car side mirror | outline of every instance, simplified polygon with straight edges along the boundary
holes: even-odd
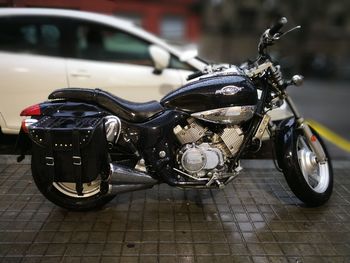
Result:
[[[155,45],[151,45],[149,48],[150,55],[153,61],[154,65],[154,74],[161,74],[163,70],[169,66],[170,60],[170,56],[169,52],[160,47]]]

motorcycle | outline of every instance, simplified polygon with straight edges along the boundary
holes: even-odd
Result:
[[[30,142],[23,140],[21,144],[23,149],[30,147],[32,154],[31,168],[34,180],[38,188],[47,199],[64,208],[74,210],[88,210],[103,206],[118,194],[138,190],[150,188],[157,184],[164,183],[174,187],[203,189],[223,188],[237,177],[241,170],[240,160],[245,153],[260,150],[264,133],[268,132],[273,143],[277,168],[282,171],[290,188],[297,197],[308,206],[318,206],[324,204],[331,196],[333,184],[333,174],[331,161],[324,144],[318,133],[306,124],[286,90],[289,86],[302,84],[303,77],[297,74],[290,80],[284,80],[278,63],[273,61],[269,55],[268,48],[278,41],[285,34],[300,27],[294,28],[284,33],[279,32],[287,22],[286,18],[282,18],[262,34],[258,47],[259,54],[256,60],[240,67],[231,65],[208,65],[204,71],[190,75],[188,84],[168,94],[159,102],[136,103],[124,100],[100,89],[91,89],[69,88],[57,90],[50,94],[47,101],[27,108],[20,114],[24,117],[20,134],[22,138],[30,138]],[[294,115],[277,123],[271,121],[268,112],[280,106],[286,102]]]

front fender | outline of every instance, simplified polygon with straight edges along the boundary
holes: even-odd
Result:
[[[296,121],[294,117],[290,117],[280,122],[275,132],[275,139],[274,141],[275,145],[275,149],[277,162],[280,168],[283,170],[286,163],[289,163],[293,154],[293,142],[297,126],[297,125]]]

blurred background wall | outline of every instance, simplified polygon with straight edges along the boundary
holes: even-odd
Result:
[[[290,28],[296,25],[302,25],[302,30],[296,31],[284,38],[273,49],[285,68],[300,70],[303,74],[327,78],[345,78],[350,79],[350,18],[348,14],[350,7],[350,1],[342,0],[283,0],[246,0],[242,1],[234,0],[208,0],[202,13],[202,25],[203,35],[201,43],[202,53],[210,55],[215,60],[231,61],[237,63],[244,58],[256,55],[256,45],[260,34],[273,21],[282,16],[286,16],[289,22],[286,28]]]
[[[279,17],[286,16],[289,21],[287,28],[300,24],[303,30],[292,33],[283,39],[280,44],[274,47],[274,56],[279,58],[284,68],[291,72],[299,71],[308,76],[323,78],[350,79],[350,18],[348,14],[350,7],[350,1],[344,0],[249,0],[151,0],[56,0],[0,0],[0,7],[50,7],[92,11],[120,16],[130,20],[147,30],[177,45],[186,45],[196,43],[202,57],[210,61],[236,64],[243,63],[246,59],[255,57],[258,38],[263,30]]]

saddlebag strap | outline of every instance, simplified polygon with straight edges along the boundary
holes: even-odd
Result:
[[[82,175],[82,166],[80,150],[80,140],[79,131],[77,130],[73,130],[72,137],[72,152],[73,150],[72,163],[74,168],[74,172],[76,179],[76,189],[77,193],[79,196],[83,196],[83,192]]]
[[[46,151],[45,158],[46,169],[48,178],[51,178],[48,180],[51,180],[51,184],[49,184],[49,187],[51,187],[55,177],[55,163],[53,151],[53,145],[51,131],[50,129],[49,129],[45,131],[45,142],[46,148],[45,146]]]

